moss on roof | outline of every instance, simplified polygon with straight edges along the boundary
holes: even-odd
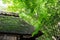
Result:
[[[20,18],[19,17],[7,16],[0,15],[0,32],[8,32],[21,34],[32,34],[33,30],[34,32],[34,27],[31,25],[30,25]]]

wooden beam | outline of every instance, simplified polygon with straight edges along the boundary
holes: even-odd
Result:
[[[19,17],[18,13],[8,12],[0,12],[0,15],[9,16]]]

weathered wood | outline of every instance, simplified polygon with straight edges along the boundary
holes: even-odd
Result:
[[[8,12],[0,11],[0,15],[9,16],[19,17],[18,13],[10,12]]]
[[[17,37],[16,36],[12,36],[4,35],[0,35],[0,40],[17,40]]]

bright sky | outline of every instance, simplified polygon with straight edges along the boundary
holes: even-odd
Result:
[[[7,5],[2,3],[2,0],[0,0],[0,6],[6,8],[7,6]]]

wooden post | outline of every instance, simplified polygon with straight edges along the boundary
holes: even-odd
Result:
[[[19,38],[21,40],[23,40],[23,35],[20,35]]]
[[[16,40],[19,40],[19,38],[20,37],[16,36]]]

